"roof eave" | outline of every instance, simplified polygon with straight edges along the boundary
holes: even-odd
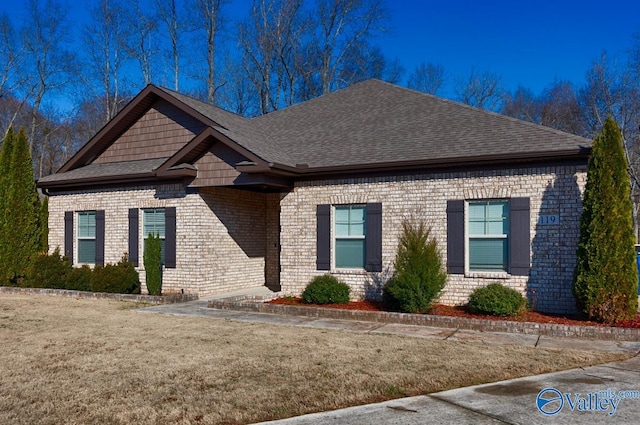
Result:
[[[270,164],[273,171],[277,171],[295,174],[297,176],[315,176],[346,173],[393,172],[405,170],[463,167],[498,165],[503,165],[511,163],[531,163],[542,162],[587,160],[592,149],[588,147],[581,147],[573,149],[547,152],[498,155],[477,156],[428,160],[417,160],[362,164],[356,164],[322,167],[296,167],[282,166],[278,164]]]
[[[36,181],[37,187],[48,190],[63,190],[92,187],[113,186],[124,184],[151,183],[156,183],[159,181],[168,181],[166,180],[176,181],[193,178],[197,176],[197,171],[192,169],[178,169],[169,171],[162,173],[153,172],[130,174],[125,174],[114,176],[101,176],[81,178],[50,181]]]

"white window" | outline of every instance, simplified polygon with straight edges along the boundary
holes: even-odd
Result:
[[[488,201],[468,201],[468,207],[467,240],[468,256],[468,271],[507,271],[509,262],[509,202],[504,200],[490,200]]]
[[[143,209],[143,236],[145,243],[149,235],[152,234],[159,237],[162,241],[161,256],[163,265],[165,261],[165,208],[160,208],[156,209]]]
[[[365,268],[365,257],[366,213],[364,205],[349,205],[347,206],[336,206],[334,212],[334,233],[335,237],[334,242],[335,252],[334,260],[336,268]]]
[[[84,264],[94,264],[96,256],[96,212],[94,211],[77,212],[77,263]]]

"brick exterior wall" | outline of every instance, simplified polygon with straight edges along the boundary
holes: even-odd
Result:
[[[581,197],[586,181],[586,164],[573,166],[552,166],[499,170],[429,174],[395,177],[383,177],[297,182],[294,190],[281,196],[281,282],[283,293],[293,295],[299,295],[311,278],[324,273],[316,270],[316,205],[321,204],[362,204],[376,202],[382,202],[383,226],[382,252],[383,258],[383,272],[375,273],[353,270],[331,270],[332,274],[349,284],[354,298],[380,295],[382,286],[392,274],[402,219],[409,216],[422,218],[431,226],[446,266],[447,232],[446,200],[494,199],[524,197],[530,198],[531,271],[529,276],[512,276],[502,273],[467,273],[463,275],[450,275],[440,301],[452,305],[465,303],[470,293],[476,288],[497,281],[526,295],[536,310],[568,313],[576,311],[571,290],[582,207]],[[559,223],[548,225],[537,224],[539,215],[559,215]]]
[[[183,291],[203,296],[265,285],[265,274],[273,278],[273,267],[277,268],[277,251],[266,248],[267,241],[272,244],[279,229],[272,213],[268,224],[265,211],[268,202],[276,209],[279,196],[225,188],[208,188],[197,191],[185,190],[184,185],[162,185],[154,187],[139,187],[68,192],[49,196],[49,244],[52,252],[57,246],[64,250],[64,211],[105,210],[105,263],[116,263],[128,249],[128,208],[155,208],[176,207],[176,236],[177,268],[171,269],[165,268],[163,276],[163,293]],[[147,290],[144,284],[142,218],[141,212],[139,231],[140,276],[144,294]],[[74,249],[77,249],[76,232],[74,228]],[[78,221],[74,216],[74,227]],[[271,256],[266,261],[267,253]]]
[[[51,196],[49,206],[49,243],[51,250],[64,245],[64,211],[105,210],[105,262],[117,262],[128,249],[128,208],[177,207],[177,268],[164,270],[164,292],[192,292],[203,296],[265,285],[289,295],[299,295],[312,277],[324,273],[316,270],[316,206],[320,204],[349,204],[382,203],[383,228],[382,239],[383,273],[372,273],[356,270],[331,270],[333,274],[350,285],[354,298],[379,297],[382,287],[392,274],[401,222],[407,216],[422,218],[431,226],[446,265],[447,200],[493,199],[523,197],[530,198],[531,271],[529,276],[483,273],[450,274],[440,301],[447,304],[464,304],[473,289],[497,281],[523,292],[537,310],[569,313],[575,311],[571,288],[581,211],[581,197],[586,179],[586,165],[480,171],[297,182],[293,190],[282,194],[259,193],[228,188],[185,189],[181,184],[69,192]],[[537,224],[539,215],[558,215],[560,223],[548,225]],[[140,275],[145,293],[142,257],[142,217],[139,231]]]

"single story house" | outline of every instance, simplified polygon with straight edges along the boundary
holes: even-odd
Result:
[[[370,79],[336,92],[256,118],[245,118],[162,87],[149,85],[55,173],[39,180],[38,185],[49,197],[49,249],[59,248],[77,264],[101,264],[118,261],[125,252],[138,268],[144,283],[143,263],[144,239],[151,232],[163,237],[164,292],[196,292],[202,296],[264,285],[287,294],[300,294],[312,277],[329,272],[350,285],[354,297],[377,295],[392,272],[402,220],[408,217],[424,220],[432,229],[448,271],[448,281],[440,302],[462,304],[474,288],[498,281],[527,295],[537,310],[555,312],[575,311],[571,287],[576,255],[582,199],[591,144],[587,139]]]

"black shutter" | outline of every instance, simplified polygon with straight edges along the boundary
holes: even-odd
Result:
[[[366,205],[366,246],[365,250],[366,254],[366,262],[365,269],[370,272],[382,272],[382,203],[371,203]]]
[[[464,200],[449,200],[447,203],[447,272],[453,274],[464,274],[465,268],[465,259],[464,255],[465,251],[464,228],[465,228],[464,211]]]
[[[98,210],[95,217],[96,225],[96,235],[95,241],[96,245],[95,250],[95,265],[104,266],[105,254],[105,210]]]
[[[73,222],[74,212],[72,211],[66,211],[64,214],[65,227],[64,230],[64,256],[68,257],[73,265],[73,232],[74,226]]]
[[[176,207],[170,207],[165,209],[165,268],[176,268]]]
[[[509,203],[510,216],[509,253],[509,273],[512,275],[525,276],[529,274],[530,268],[530,198],[512,198]]]
[[[139,267],[139,209],[133,208],[129,209],[128,218],[129,225],[128,236],[128,248],[129,260],[135,267]]]
[[[330,270],[331,262],[331,249],[330,251],[331,241],[331,207],[327,203],[322,205],[317,205],[317,258],[316,262],[317,266],[317,270]]]

